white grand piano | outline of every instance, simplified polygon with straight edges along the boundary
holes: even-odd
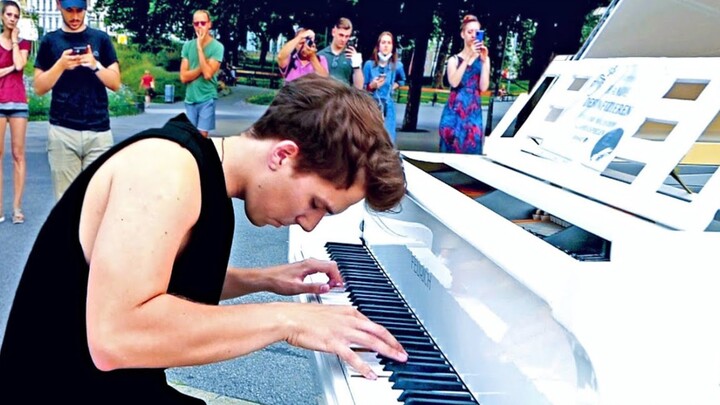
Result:
[[[631,27],[626,41],[612,49],[607,42],[621,34],[632,14],[671,18],[683,27],[720,17],[718,1],[624,0],[614,2],[600,29],[578,56],[554,60],[533,90],[516,101],[486,141],[486,155],[478,156],[402,151],[409,190],[397,212],[379,215],[367,212],[360,203],[338,216],[325,218],[310,234],[293,225],[290,230],[289,261],[313,257],[336,259],[346,280],[346,289],[319,296],[303,296],[301,300],[332,305],[352,305],[393,332],[409,351],[409,363],[400,365],[369,352],[362,353],[381,377],[376,381],[366,380],[332,354],[314,354],[327,404],[720,404],[720,89],[720,28],[689,50],[683,44],[698,40],[698,35],[672,39],[680,55],[658,48],[632,53],[634,36],[647,37],[643,27]]]

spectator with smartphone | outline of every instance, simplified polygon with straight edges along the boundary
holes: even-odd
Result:
[[[441,116],[439,128],[439,152],[445,152],[475,154],[482,154],[484,138],[481,94],[488,89],[490,65],[488,48],[484,45],[484,33],[477,18],[473,15],[466,15],[461,22],[460,33],[464,46],[461,52],[449,58],[446,67],[448,80],[451,86],[450,94]]]
[[[315,73],[324,77],[328,77],[328,66],[326,58],[322,55],[318,55],[315,39],[315,34],[313,30],[309,29],[300,28],[297,32],[295,37],[287,42],[281,49],[277,58],[278,66],[286,83],[308,74]]]
[[[110,126],[109,107],[107,89],[117,91],[121,85],[119,64],[111,39],[105,32],[88,27],[85,22],[87,4],[85,0],[57,0],[63,23],[62,28],[42,36],[35,63],[34,88],[36,94],[42,95],[52,90],[49,114],[48,155],[55,196],[58,201],[75,178],[96,159],[114,144]]]
[[[224,45],[219,41],[211,36],[210,31],[212,24],[210,13],[206,10],[198,10],[193,13],[193,27],[196,38],[185,42],[181,51],[180,81],[187,85],[184,102],[186,113],[191,123],[196,126],[203,136],[208,137],[211,130],[215,129],[215,117],[216,101],[218,97],[218,73],[224,57]]]
[[[25,141],[29,112],[25,86],[23,80],[23,70],[27,61],[31,43],[20,38],[18,23],[20,19],[20,6],[14,1],[3,1],[1,10],[2,32],[0,36],[0,223],[5,221],[2,193],[3,185],[3,164],[6,127],[9,123],[10,130],[13,165],[14,192],[12,222],[16,224],[23,223],[25,218],[21,206],[25,180],[26,167],[25,152]]]
[[[328,62],[330,76],[359,89],[363,88],[364,80],[361,68],[362,64],[362,56],[357,50],[357,41],[356,37],[352,37],[353,28],[352,23],[349,19],[343,17],[338,20],[332,29],[332,43],[317,53],[319,55],[324,56]]]
[[[365,79],[365,88],[370,92],[377,103],[385,121],[385,127],[394,144],[396,141],[396,118],[394,96],[394,91],[399,87],[405,84],[406,78],[402,62],[398,60],[394,37],[392,33],[386,31],[380,34],[378,38],[372,54],[372,60],[366,61],[363,70],[363,75]]]

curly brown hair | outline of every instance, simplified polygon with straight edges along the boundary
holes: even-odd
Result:
[[[252,125],[247,134],[256,139],[290,139],[299,146],[300,155],[294,169],[301,173],[314,173],[340,187],[348,189],[360,178],[365,181],[365,203],[374,211],[387,211],[396,207],[405,193],[406,185],[401,159],[384,127],[382,118],[376,104],[367,93],[333,79],[312,73],[286,83],[280,90],[262,117]]]

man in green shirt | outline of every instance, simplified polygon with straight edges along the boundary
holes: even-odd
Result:
[[[352,22],[347,18],[340,18],[332,29],[332,41],[330,45],[318,52],[318,55],[324,56],[327,61],[330,76],[356,88],[363,89],[364,79],[363,74],[360,68],[362,64],[362,56],[356,49],[356,43],[351,43],[350,41],[353,29]]]
[[[180,73],[180,80],[187,85],[185,100],[186,113],[191,123],[196,126],[199,131],[203,136],[208,137],[209,131],[215,129],[215,105],[217,97],[217,75],[224,56],[224,45],[212,37],[209,32],[212,26],[210,14],[207,10],[197,10],[193,16],[193,24],[196,38],[188,41],[184,44],[181,53],[182,59]]]

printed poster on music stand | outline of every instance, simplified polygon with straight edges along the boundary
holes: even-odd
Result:
[[[561,114],[556,121],[556,127],[563,129],[543,142],[542,148],[571,161],[600,172],[602,172],[614,158],[623,140],[633,136],[645,120],[646,115],[642,108],[641,100],[658,91],[657,86],[653,86],[658,75],[646,66],[634,64],[612,66],[603,73],[589,79],[585,86],[581,89],[576,103]]]

